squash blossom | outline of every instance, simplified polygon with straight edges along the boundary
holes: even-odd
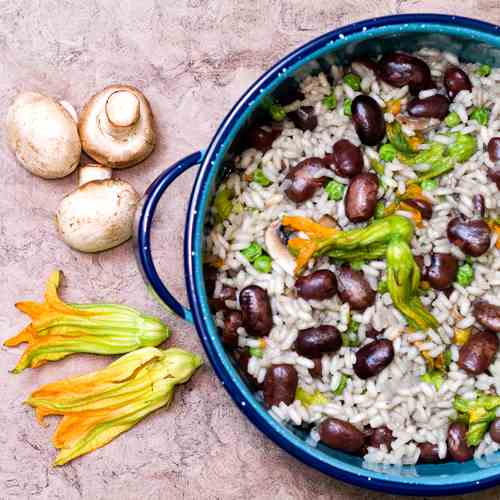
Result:
[[[150,413],[161,407],[169,405],[173,398],[175,385],[187,382],[203,361],[199,356],[177,348],[163,350],[153,347],[145,347],[121,357],[104,369],[92,373],[47,384],[34,391],[26,402],[36,409],[36,417],[41,424],[46,415],[59,415],[63,417],[59,424],[53,437],[53,444],[60,451],[53,465],[62,465],[78,457],[105,445],[120,434],[128,430]]]
[[[90,353],[107,355],[122,354],[147,346],[157,346],[168,338],[170,329],[157,318],[144,315],[127,306],[111,304],[66,304],[58,296],[57,291],[61,276],[60,271],[56,271],[50,276],[45,294],[45,302],[41,303],[28,301],[17,303],[16,307],[31,317],[32,322],[17,335],[5,341],[4,345],[10,347],[25,343],[29,344],[13,371],[17,374],[28,367],[35,368],[47,362],[61,359],[74,353]]]

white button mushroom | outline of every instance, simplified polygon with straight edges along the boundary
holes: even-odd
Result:
[[[48,179],[53,179],[67,176],[77,168],[81,153],[81,146],[75,121],[65,107],[51,98],[35,92],[23,92],[17,96],[8,111],[6,122],[8,144],[23,167],[35,175]]]
[[[92,158],[103,165],[114,168],[122,168],[134,165],[145,159],[153,150],[155,143],[155,136],[153,115],[148,101],[140,91],[132,86],[120,85],[113,85],[106,88],[91,98],[82,111],[79,124],[79,130],[83,150]]]
[[[111,169],[98,165],[88,165],[80,168],[80,184],[79,188],[65,197],[60,204],[56,216],[57,225],[62,238],[70,247],[83,252],[98,252],[112,248],[124,242],[132,236],[134,216],[140,197],[131,185],[123,180],[111,179]]]
[[[281,223],[279,220],[269,225],[265,234],[265,243],[267,252],[272,258],[276,262],[282,267],[284,271],[293,276],[296,265],[295,258],[290,253],[282,241],[279,234],[279,230]]]

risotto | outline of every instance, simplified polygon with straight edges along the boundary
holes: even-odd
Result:
[[[223,341],[250,387],[276,420],[308,430],[311,447],[322,441],[326,446],[363,456],[367,467],[476,459],[500,449],[500,360],[497,334],[500,330],[500,152],[500,69],[461,62],[452,54],[424,48],[415,54],[389,53],[378,59],[356,58],[347,67],[333,67],[297,80],[297,88],[284,97],[264,99],[261,112],[266,118],[251,125],[245,134],[245,146],[215,195],[206,236],[205,277],[210,304]]]

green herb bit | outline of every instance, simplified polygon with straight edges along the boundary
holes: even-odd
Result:
[[[357,333],[359,328],[360,324],[351,318],[348,325],[346,332],[341,333],[342,343],[344,347],[356,347],[360,345]]]
[[[346,189],[345,185],[334,180],[330,180],[325,187],[325,191],[326,191],[330,200],[339,201],[343,198]]]
[[[385,173],[385,169],[384,165],[380,162],[374,159],[373,158],[370,162],[370,164],[372,168],[379,176],[383,176]]]
[[[284,107],[277,103],[272,97],[268,96],[263,99],[261,104],[262,108],[266,110],[270,115],[273,120],[278,121],[283,121],[286,116],[286,111],[285,113]]]
[[[253,263],[254,268],[259,272],[264,273],[270,273],[272,269],[272,258],[267,255],[262,255],[258,257],[257,257]]]
[[[353,260],[351,264],[351,268],[358,271],[361,270],[366,261],[363,260]]]
[[[425,382],[433,385],[436,389],[438,392],[441,386],[444,381],[444,376],[442,372],[438,370],[432,370],[425,373],[421,376],[421,380]]]
[[[254,171],[254,172],[252,180],[257,183],[263,186],[264,187],[266,187],[272,184],[272,181],[267,178],[260,167]]]
[[[457,273],[456,281],[463,287],[469,286],[472,282],[474,278],[474,270],[472,264],[466,262],[459,267]]]
[[[352,116],[352,108],[351,110],[352,104],[352,100],[348,98],[347,98],[345,99],[344,100],[343,107],[343,111],[345,116]]]
[[[253,263],[257,258],[261,256],[263,252],[263,248],[257,243],[256,242],[252,242],[248,247],[241,251],[241,254],[251,263]]]
[[[471,112],[469,118],[476,121],[481,125],[485,126],[488,124],[489,118],[490,110],[484,107],[475,107]]]
[[[323,405],[327,404],[329,401],[318,389],[314,393],[310,393],[304,389],[300,387],[298,387],[295,395],[295,399],[301,402],[305,407]]]
[[[423,191],[427,191],[429,192],[434,190],[437,189],[437,188],[439,184],[437,180],[435,179],[426,179],[421,182],[421,187]]]
[[[383,202],[382,201],[378,201],[375,208],[374,217],[376,219],[380,219],[384,217],[385,211],[385,206]]]
[[[334,92],[331,93],[323,98],[322,103],[326,109],[330,111],[336,108],[337,102],[337,100]]]
[[[451,348],[450,350],[449,348],[445,350],[443,354],[444,368],[447,372],[448,371],[452,361],[452,357]]]
[[[460,116],[455,112],[451,112],[453,113],[448,114],[444,120],[445,124],[449,127],[452,128],[458,126],[461,122]]]
[[[360,91],[361,89],[361,77],[353,73],[347,73],[343,78],[344,83],[346,84],[354,90],[356,91]]]
[[[397,151],[408,156],[412,156],[416,153],[410,143],[408,136],[403,132],[402,127],[400,122],[396,120],[392,121],[394,122],[386,124],[386,130],[389,141]]]
[[[342,373],[341,378],[339,384],[333,393],[334,395],[338,396],[342,395],[347,385],[347,383],[350,377],[349,376]]]
[[[228,218],[232,211],[233,205],[231,199],[233,195],[232,191],[229,188],[225,187],[218,191],[215,197],[213,206],[214,206],[216,214],[216,218],[218,222],[222,222]]]
[[[249,353],[252,357],[261,358],[263,357],[263,353],[264,354],[262,349],[258,347],[250,347],[249,349]]]
[[[397,155],[397,151],[395,147],[391,144],[390,143],[386,143],[380,147],[379,152],[380,159],[386,162],[391,162],[395,159]]]
[[[377,291],[378,293],[383,294],[388,292],[388,284],[386,280],[381,280],[378,284]]]
[[[476,74],[481,77],[486,77],[490,75],[491,73],[491,66],[487,64],[483,64],[477,69]]]
[[[477,150],[477,140],[473,135],[456,132],[451,135],[455,138],[455,142],[448,147],[448,156],[460,163],[467,161]]]

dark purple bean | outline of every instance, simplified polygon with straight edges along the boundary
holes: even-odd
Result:
[[[314,112],[314,107],[310,106],[303,106],[292,112],[287,115],[289,119],[291,119],[295,126],[296,127],[303,131],[307,130],[311,131],[315,129],[318,123],[318,120]]]
[[[344,200],[346,214],[350,221],[357,223],[369,220],[374,214],[377,202],[378,184],[378,177],[373,173],[362,173],[351,179]]]
[[[364,164],[362,152],[359,146],[357,146],[345,139],[341,139],[334,144],[333,149],[333,154],[325,156],[324,161],[328,167],[331,165],[330,160],[330,156],[332,156],[334,169],[337,175],[344,177],[351,178],[362,172]]]
[[[354,123],[355,129],[360,140],[364,144],[370,146],[374,146],[381,142],[385,135],[385,121],[383,111],[377,102],[372,97],[362,94],[354,99],[351,106],[352,114],[352,119]]]
[[[497,187],[498,190],[500,190],[500,168],[496,169],[488,168],[487,175],[488,179],[495,183]]]
[[[385,54],[378,62],[378,75],[380,79],[393,86],[399,88],[409,84],[410,93],[415,96],[422,90],[435,87],[431,77],[430,69],[426,62],[420,59],[405,53],[399,52]]]
[[[483,218],[485,214],[486,207],[485,206],[485,199],[483,195],[481,194],[477,194],[473,196],[472,201],[474,209],[478,214],[481,218]]]
[[[500,417],[498,417],[494,419],[490,425],[489,430],[489,432],[491,439],[497,443],[500,443]]]
[[[234,348],[238,346],[238,338],[237,329],[243,325],[242,315],[240,311],[234,310],[228,310],[224,315],[224,324],[221,335],[222,341],[227,347]]]
[[[214,297],[209,299],[209,304],[212,311],[214,312],[227,309],[226,300],[236,301],[236,292],[237,292],[236,288],[224,285],[223,285],[218,297],[216,298]]]
[[[367,338],[371,338],[376,339],[381,333],[381,332],[377,330],[372,326],[374,325],[369,325],[367,329],[365,334]]]
[[[381,426],[372,430],[370,434],[368,445],[375,448],[379,448],[382,444],[386,446],[387,450],[391,450],[391,445],[394,438],[391,430],[386,426]]]
[[[490,139],[490,140],[487,147],[489,158],[493,163],[498,162],[500,162],[500,137],[494,137]]]
[[[372,342],[359,349],[356,353],[356,361],[353,367],[354,371],[359,378],[366,379],[375,376],[391,363],[394,357],[394,350],[392,342],[387,339],[380,339]]]
[[[321,358],[316,358],[312,360],[314,364],[313,368],[310,368],[309,371],[310,375],[314,378],[322,379],[322,362]]]
[[[495,357],[498,349],[499,340],[496,334],[489,331],[482,331],[471,336],[467,342],[460,348],[458,366],[473,375],[478,375],[486,371]]]
[[[267,370],[263,385],[264,401],[265,406],[269,408],[278,405],[282,402],[288,405],[294,402],[298,383],[298,375],[296,370],[292,365],[286,364],[278,364],[270,366]]]
[[[500,306],[494,305],[482,300],[481,300],[474,303],[473,308],[473,315],[478,322],[483,326],[489,330],[500,334]]]
[[[437,463],[441,461],[439,454],[439,445],[428,442],[423,443],[418,443],[417,446],[420,450],[420,453],[418,461],[420,463]]]
[[[328,180],[327,178],[316,176],[319,171],[324,168],[324,164],[320,158],[315,157],[311,157],[303,160],[293,167],[290,170],[286,178],[291,181],[291,185],[287,188],[285,192],[289,199],[297,203],[303,202],[311,198],[318,188],[322,187]]]
[[[295,287],[297,291],[298,296],[307,300],[322,300],[330,298],[335,295],[337,288],[337,282],[334,273],[328,270],[319,270],[307,275],[303,276],[297,279],[295,283]]]
[[[423,219],[428,220],[432,219],[433,211],[433,207],[431,202],[426,200],[416,198],[412,199],[405,199],[404,202],[409,205],[413,207],[419,211]]]
[[[433,253],[431,256],[431,263],[426,269],[425,275],[426,279],[433,288],[439,290],[447,290],[453,283],[455,281],[458,268],[458,262],[456,257],[451,254],[445,253]]]
[[[449,101],[444,95],[437,94],[423,99],[416,98],[408,103],[407,110],[410,116],[421,118],[434,118],[442,120],[448,115],[449,107]]]
[[[211,298],[213,295],[218,274],[218,270],[214,267],[208,264],[203,264],[203,272],[205,281],[205,285],[207,297]]]
[[[452,459],[460,462],[464,462],[472,458],[474,453],[474,448],[467,445],[466,439],[467,427],[462,423],[456,422],[449,425],[447,440],[448,451]]]
[[[318,223],[326,227],[332,228],[336,228],[337,226],[336,221],[332,216],[325,214],[324,214],[318,219]]]
[[[243,324],[248,334],[253,336],[262,337],[268,335],[273,325],[272,309],[267,291],[254,284],[243,289],[239,295],[239,301],[242,313]]]
[[[269,126],[256,125],[252,125],[246,133],[245,138],[246,142],[248,146],[259,150],[259,151],[264,152],[268,151],[272,146],[273,142],[281,135],[282,129],[278,128],[273,128]]]
[[[337,286],[338,294],[343,302],[348,302],[352,310],[364,310],[374,304],[376,295],[376,293],[371,287],[364,275],[362,271],[354,270],[348,266],[341,266],[337,272]]]
[[[448,67],[444,74],[444,85],[446,89],[448,97],[453,100],[458,93],[463,90],[472,91],[472,84],[467,74],[461,69],[455,66],[450,66],[452,67]]]
[[[244,349],[246,350],[240,351],[235,354],[237,363],[238,370],[240,374],[244,380],[253,390],[257,390],[262,388],[262,384],[259,384],[256,378],[248,372],[248,364],[251,357],[248,349]]]
[[[420,270],[421,276],[421,280],[424,281],[426,280],[426,274],[427,270],[425,265],[424,262],[424,257],[420,255],[415,255],[414,258],[415,261]]]
[[[330,417],[323,421],[319,427],[319,433],[321,441],[332,448],[352,453],[357,451],[364,445],[364,434],[352,424],[346,421],[336,418]]]
[[[465,253],[474,257],[477,257],[483,254],[489,249],[491,238],[490,229],[486,222],[481,219],[469,220],[465,220],[459,217],[456,217],[448,222],[447,230],[447,234],[449,241],[459,247]]]
[[[296,351],[302,356],[310,358],[319,358],[325,353],[334,352],[338,351],[342,345],[342,339],[340,333],[334,326],[328,325],[322,325],[320,326],[299,330],[296,342]]]

